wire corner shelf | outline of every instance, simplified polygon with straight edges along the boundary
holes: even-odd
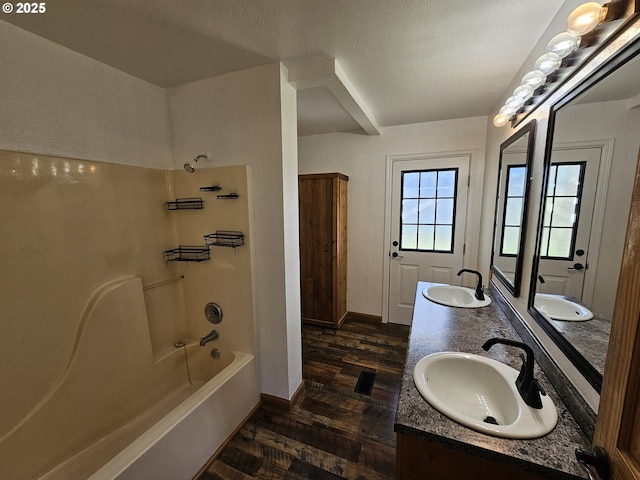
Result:
[[[174,201],[170,201],[166,202],[167,210],[178,210],[199,209],[203,209],[204,205],[204,200],[200,197],[191,197],[187,198],[178,198]]]
[[[209,245],[181,245],[176,248],[163,251],[165,263],[172,262],[202,262],[210,259],[211,258]]]
[[[207,246],[216,246],[237,248],[238,247],[244,245],[244,234],[240,231],[217,230],[216,232],[204,236],[205,242]]]
[[[212,185],[210,186],[203,186],[198,189],[202,192],[211,192],[220,191],[222,188],[218,185]]]
[[[217,195],[217,199],[221,200],[226,199],[235,199],[239,198],[239,195],[236,193],[228,193],[230,194],[225,194]]]

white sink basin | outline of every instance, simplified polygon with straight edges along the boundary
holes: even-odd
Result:
[[[585,307],[569,300],[559,295],[549,294],[535,294],[535,307],[543,313],[554,320],[571,321],[585,321],[593,318],[593,313]]]
[[[422,358],[414,369],[414,381],[418,390],[425,400],[444,415],[459,423],[477,431],[503,438],[526,439],[541,437],[552,431],[557,422],[557,412],[554,404],[548,395],[541,396],[543,409],[536,409],[528,406],[518,393],[515,382],[519,372],[509,366],[489,358],[477,355],[457,352],[440,352]]]
[[[434,285],[424,289],[422,293],[425,298],[432,301],[446,306],[468,308],[477,308],[486,306],[491,303],[491,299],[485,295],[485,300],[479,300],[475,298],[475,290],[465,287],[450,285]]]

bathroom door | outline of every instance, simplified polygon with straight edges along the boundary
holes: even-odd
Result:
[[[461,284],[455,274],[462,268],[463,260],[470,156],[451,157],[418,159],[395,161],[392,166],[391,207],[391,243],[389,247],[389,322],[407,325],[411,323],[417,281],[426,281],[453,284]]]

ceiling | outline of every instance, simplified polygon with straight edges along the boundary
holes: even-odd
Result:
[[[380,127],[412,123],[487,115],[498,102],[521,65],[564,2],[559,0],[138,0],[49,0],[45,15],[3,15],[3,19],[43,37],[162,87],[170,87],[208,77],[272,62],[279,61],[300,74],[301,81],[293,85],[298,89],[299,135],[346,131],[375,134]],[[313,80],[303,68],[315,62],[331,70]],[[363,128],[362,117],[370,123]]]

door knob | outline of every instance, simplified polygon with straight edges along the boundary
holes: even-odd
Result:
[[[585,267],[583,264],[579,263],[576,263],[572,266],[574,267],[568,267],[569,270],[577,270],[579,271],[585,269]]]
[[[393,252],[392,255],[392,257],[397,258],[401,258],[399,259],[405,258],[397,253],[399,252]]]

